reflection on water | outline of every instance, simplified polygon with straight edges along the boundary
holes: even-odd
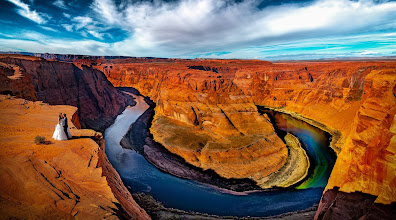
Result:
[[[291,133],[298,137],[309,157],[311,165],[308,177],[300,184],[295,188],[302,189],[320,187],[325,187],[329,178],[336,159],[336,154],[329,146],[329,135],[321,130],[301,120],[294,118],[290,115],[266,109],[261,109],[260,111],[269,115],[276,128],[282,131]]]
[[[130,186],[132,192],[143,192],[150,193],[156,199],[161,202],[167,207],[219,215],[248,216],[268,216],[306,209],[319,202],[324,187],[303,189],[299,190],[281,190],[270,192],[263,192],[251,193],[247,195],[234,195],[225,193],[214,188],[194,181],[181,179],[171,175],[162,172],[148,162],[144,157],[132,150],[127,149],[123,149],[119,143],[131,124],[144,112],[147,107],[142,98],[138,96],[138,104],[134,107],[127,108],[116,120],[114,124],[106,130],[104,135],[106,142],[106,153],[110,161],[121,177],[125,185]],[[321,151],[321,147],[317,148],[319,139],[313,138],[312,142],[308,136],[318,134],[314,131],[296,126],[296,133],[304,133],[307,137],[307,141],[311,141],[313,145],[307,144],[315,149]],[[322,186],[320,183],[314,186]]]

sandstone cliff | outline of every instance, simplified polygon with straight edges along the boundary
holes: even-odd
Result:
[[[103,71],[113,84],[119,86],[132,86],[151,98],[157,103],[156,114],[151,131],[156,139],[171,151],[183,157],[189,162],[197,166],[214,169],[225,176],[231,175],[242,177],[248,175],[246,170],[257,172],[250,161],[261,156],[270,158],[266,164],[268,173],[262,172],[256,180],[280,168],[284,162],[284,144],[273,136],[272,127],[266,123],[265,117],[258,117],[255,105],[270,107],[291,114],[327,131],[332,134],[332,148],[338,153],[338,159],[330,179],[327,190],[337,186],[343,191],[348,192],[360,191],[379,197],[374,201],[387,204],[395,202],[395,150],[394,133],[396,61],[379,61],[361,62],[355,61],[319,62],[271,63],[259,61],[215,60],[193,61],[176,61],[172,63],[127,63],[114,61],[99,63],[94,67]],[[225,161],[231,164],[243,164],[236,173]],[[260,138],[247,140],[249,135]],[[184,138],[176,134],[185,134]],[[239,137],[235,142],[233,137]]]
[[[75,138],[67,141],[56,141],[51,138],[59,111],[72,115],[77,109],[71,106],[52,106],[39,102],[34,102],[1,95],[0,100],[0,210],[2,218],[11,219],[64,219],[68,218],[91,219],[110,219],[127,218],[131,216],[136,219],[149,219],[148,215],[131,199],[131,195],[119,196],[120,193],[130,193],[124,188],[118,189],[118,195],[114,196],[106,178],[102,173],[107,171],[97,167],[99,162],[104,169],[111,167],[105,156],[98,156],[100,149],[96,142],[90,138],[94,136],[96,132],[92,130],[79,130],[72,126],[71,132]],[[33,142],[36,135],[45,136],[47,140],[53,142],[47,145],[38,145]],[[122,210],[120,206],[120,200],[129,198],[128,204]],[[120,178],[113,174],[110,180],[121,182]],[[110,184],[112,188],[118,184]]]
[[[74,106],[79,109],[75,118],[80,118],[81,127],[86,128],[90,128],[102,131],[112,123],[117,115],[122,112],[126,105],[134,103],[116,90],[107,79],[102,72],[83,66],[79,68],[73,64],[67,63],[38,60],[30,57],[24,58],[15,58],[2,55],[0,58],[0,93],[13,95],[33,101],[40,100],[47,103],[57,105],[61,104]],[[17,73],[18,77],[14,76]]]
[[[334,205],[336,202],[351,206],[356,205],[357,199],[350,199],[346,201],[342,201],[342,192],[356,194],[370,199],[372,203],[392,204],[394,208],[396,204],[396,107],[396,69],[372,71],[366,76],[361,100],[361,104],[353,120],[352,128],[345,142],[334,167],[318,212],[316,216],[317,219],[329,219],[329,213],[335,212],[338,208]],[[368,206],[355,217],[362,219],[369,219],[383,215],[385,213],[378,212],[377,205]],[[344,210],[336,214],[341,218],[347,218],[351,216],[351,213]],[[391,213],[396,214],[395,209],[390,213],[386,213],[388,217],[392,217]],[[370,198],[370,194],[376,197]],[[355,192],[361,192],[364,194],[359,194]],[[336,191],[332,190],[334,188],[338,189]],[[376,213],[379,215],[372,215]]]
[[[11,55],[0,55],[0,93],[11,95],[35,101],[39,100],[53,104],[66,104],[78,107],[78,109],[70,106],[52,107],[47,104],[33,103],[26,101],[19,101],[22,109],[16,108],[14,113],[18,116],[10,115],[9,120],[18,125],[8,128],[8,122],[2,121],[2,143],[1,150],[8,153],[1,154],[6,158],[1,165],[5,173],[2,184],[4,191],[1,200],[1,210],[4,216],[23,218],[69,218],[74,216],[86,219],[111,218],[122,218],[149,219],[148,215],[138,206],[103,152],[103,147],[99,148],[97,144],[89,139],[82,139],[55,143],[55,146],[62,146],[54,151],[54,144],[48,145],[32,146],[34,135],[42,135],[34,132],[45,132],[47,139],[51,137],[59,112],[67,113],[69,117],[77,127],[86,127],[102,130],[109,126],[126,105],[134,104],[133,100],[118,92],[107,79],[102,72],[83,66],[78,67],[71,63],[51,62],[29,56]],[[2,108],[4,119],[9,111],[9,105],[5,104]],[[14,141],[19,150],[13,153]],[[38,111],[29,116],[32,107]],[[16,155],[17,161],[10,159]],[[22,195],[28,190],[26,198]],[[22,139],[25,134],[29,139]],[[77,129],[71,134],[76,135]],[[103,168],[97,169],[97,164]],[[31,126],[24,125],[24,121]],[[28,116],[22,117],[24,113]],[[23,169],[27,171],[18,172]],[[12,156],[8,155],[10,151]]]
[[[127,64],[127,70],[119,69],[123,66],[103,67],[105,72],[115,86],[132,86],[138,89],[142,94],[150,96],[156,103],[155,114],[151,129],[155,140],[161,143],[171,152],[183,157],[187,162],[205,170],[212,169],[221,176],[228,178],[250,178],[262,184],[268,181],[268,175],[280,169],[286,162],[288,151],[285,144],[276,134],[268,118],[259,114],[251,98],[245,95],[242,90],[232,82],[233,76],[221,72],[235,69],[235,67],[201,70],[206,68],[198,66],[178,65],[174,66],[163,64],[156,65],[133,65]],[[112,74],[114,73],[126,71],[125,74]]]

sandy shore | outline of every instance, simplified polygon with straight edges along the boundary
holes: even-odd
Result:
[[[310,165],[309,159],[307,153],[302,147],[300,142],[298,138],[288,132],[284,139],[285,139],[289,152],[289,156],[284,166],[278,171],[266,177],[261,184],[259,180],[259,185],[265,188],[268,186],[272,186],[275,185],[281,187],[288,187],[295,184],[299,182],[307,176]]]

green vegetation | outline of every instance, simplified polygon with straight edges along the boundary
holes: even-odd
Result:
[[[46,137],[37,135],[34,140],[35,144],[39,144],[37,145],[42,144],[46,144],[45,138]]]

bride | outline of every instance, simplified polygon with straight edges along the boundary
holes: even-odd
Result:
[[[56,140],[62,141],[63,140],[68,140],[68,138],[64,131],[63,125],[64,121],[63,123],[63,116],[61,112],[59,115],[58,123],[55,126],[55,130],[52,137]]]

